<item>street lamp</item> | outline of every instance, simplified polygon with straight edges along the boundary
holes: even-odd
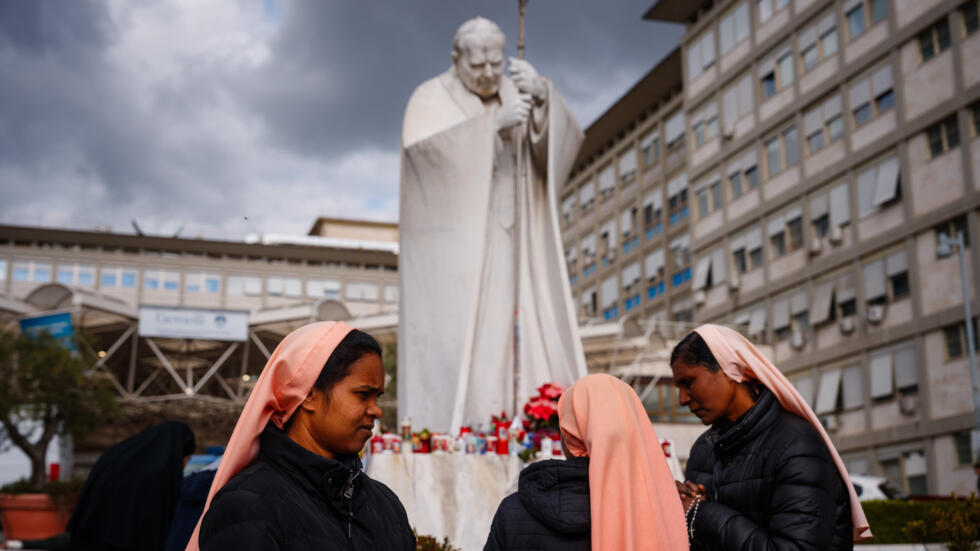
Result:
[[[971,435],[971,449],[975,461],[978,457],[980,446],[980,377],[977,366],[973,325],[964,251],[965,247],[965,238],[963,232],[957,232],[956,238],[951,238],[945,233],[939,233],[937,252],[938,257],[947,257],[951,255],[953,247],[956,247],[959,259],[961,275],[962,294],[965,314],[965,322],[967,343],[972,383],[974,414],[974,425]]]

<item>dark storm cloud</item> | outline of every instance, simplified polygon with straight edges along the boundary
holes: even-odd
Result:
[[[514,54],[517,30],[517,1],[431,0],[378,2],[253,0],[235,3],[171,2],[138,3],[91,1],[0,1],[0,204],[0,223],[81,227],[110,224],[125,232],[133,217],[151,222],[186,221],[195,233],[239,237],[247,231],[303,232],[318,214],[392,219],[397,213],[397,156],[403,109],[414,87],[449,67],[452,34],[462,22],[478,14],[496,21],[508,36],[508,53]],[[580,0],[530,0],[527,18],[527,58],[556,85],[585,126],[677,43],[681,29],[639,19],[651,0],[611,2]],[[223,11],[235,11],[249,28],[217,36],[217,23],[231,20]]]
[[[246,92],[258,112],[268,119],[276,138],[289,147],[312,155],[333,156],[368,145],[397,149],[403,110],[411,92],[420,82],[445,70],[450,64],[451,39],[460,24],[477,14],[495,21],[508,36],[508,55],[516,55],[517,1],[425,1],[373,3],[354,2],[304,2],[291,5],[286,11],[284,27],[273,45],[274,62],[258,73]],[[627,74],[635,81],[676,44],[681,32],[678,27],[640,20],[650,0],[611,2],[588,0],[530,0],[526,26],[527,57],[543,75],[551,77],[573,107],[590,103]]]

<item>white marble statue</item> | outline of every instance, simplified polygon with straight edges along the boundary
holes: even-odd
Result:
[[[506,410],[510,416],[546,381],[568,384],[587,373],[567,279],[557,219],[556,192],[564,184],[584,135],[553,85],[524,60],[509,59],[510,78],[504,76],[505,36],[494,22],[478,17],[461,25],[454,38],[451,68],[420,85],[407,102],[402,138],[399,274],[400,284],[398,383],[399,416],[412,418],[413,427],[441,431],[488,422],[491,414]],[[515,307],[518,313],[517,369],[514,362]]]

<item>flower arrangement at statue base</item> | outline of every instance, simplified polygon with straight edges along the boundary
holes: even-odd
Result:
[[[524,418],[523,423],[524,428],[528,435],[528,446],[519,455],[526,461],[562,456],[558,415],[558,401],[565,388],[555,383],[546,383],[537,389],[539,396],[532,397],[525,405],[523,409]]]
[[[474,429],[468,426],[461,427],[457,436],[446,433],[432,433],[427,429],[413,433],[410,418],[402,422],[400,434],[395,434],[380,428],[370,440],[366,451],[371,454],[451,453],[483,455],[490,454],[518,456],[526,462],[536,459],[562,456],[559,432],[557,404],[564,388],[556,383],[546,383],[537,389],[538,395],[530,399],[523,407],[523,418],[519,424],[508,417],[505,411],[491,417],[489,427],[479,426]]]

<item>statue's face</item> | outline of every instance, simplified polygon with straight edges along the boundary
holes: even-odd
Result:
[[[472,35],[461,42],[459,50],[453,51],[452,56],[457,74],[467,89],[485,99],[497,94],[504,67],[504,46],[501,41],[492,36],[482,35]]]

